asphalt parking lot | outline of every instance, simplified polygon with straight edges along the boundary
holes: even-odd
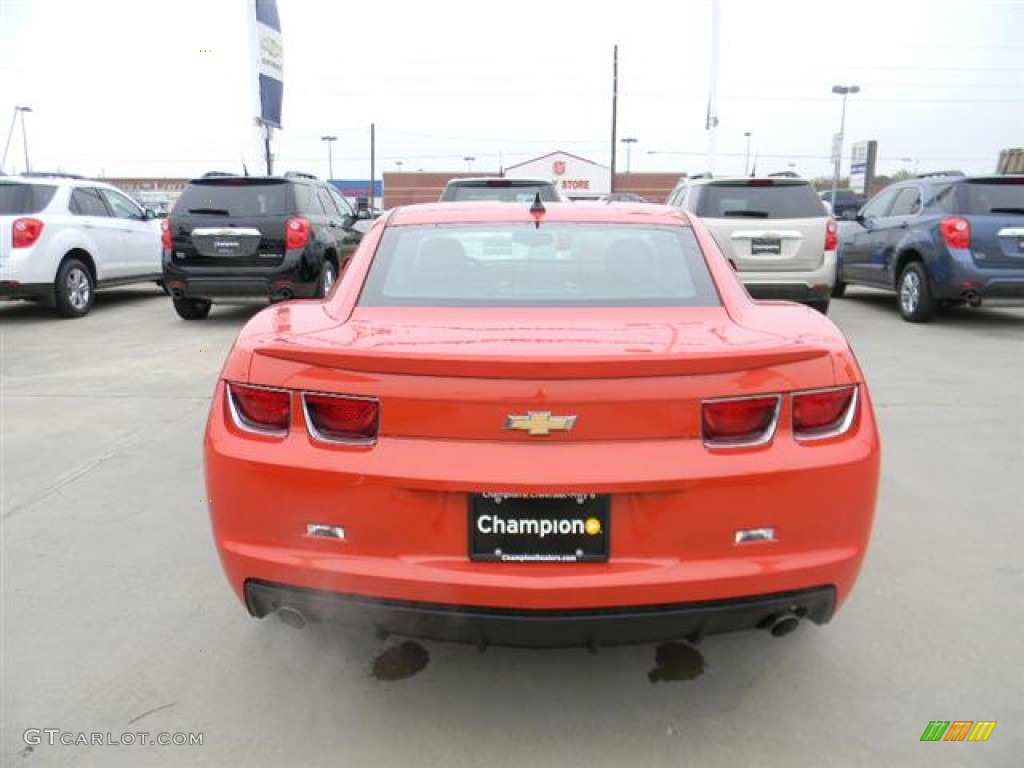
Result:
[[[846,332],[869,378],[883,437],[883,479],[871,550],[853,597],[832,623],[776,639],[761,633],[708,638],[700,647],[699,663],[672,681],[657,673],[653,646],[583,651],[523,651],[422,643],[430,657],[420,673],[399,681],[380,680],[380,655],[400,642],[368,631],[316,626],[296,632],[275,620],[250,620],[223,578],[210,535],[202,481],[201,437],[210,394],[225,353],[253,307],[218,307],[206,323],[182,322],[155,287],[101,293],[91,316],[65,322],[30,304],[0,304],[2,414],[2,766],[321,766],[617,766],[1020,765],[1024,736],[1024,667],[1018,655],[1024,619],[1024,571],[1017,542],[1024,534],[1024,309],[956,310],[920,327],[900,321],[891,296],[855,288],[833,305],[832,317]],[[202,733],[203,745],[96,745],[26,744],[26,729],[56,729],[71,734]],[[999,722],[987,743],[921,743],[930,720],[993,720]]]

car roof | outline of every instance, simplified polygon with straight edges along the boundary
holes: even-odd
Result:
[[[802,177],[782,176],[723,176],[721,177],[713,177],[695,178],[685,183],[696,185],[705,185],[722,183],[733,185],[748,184],[755,181],[764,186],[793,186],[810,185],[810,180]]]
[[[455,202],[414,204],[393,209],[387,220],[388,226],[452,223],[532,222],[529,205],[488,201]],[[689,225],[689,217],[678,209],[667,205],[644,203],[617,203],[613,205],[600,202],[553,202],[545,204],[544,222],[647,224],[654,225]]]
[[[84,184],[93,185],[112,186],[108,183],[97,179],[84,177],[59,174],[35,174],[27,176],[18,174],[12,176],[0,175],[0,183],[14,183],[32,185],[71,186],[79,186]]]

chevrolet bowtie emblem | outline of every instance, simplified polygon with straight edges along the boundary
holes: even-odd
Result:
[[[505,428],[509,429],[527,431],[529,435],[548,435],[552,431],[568,431],[573,429],[577,416],[554,416],[548,411],[537,412],[530,411],[525,415],[508,415],[505,422]]]

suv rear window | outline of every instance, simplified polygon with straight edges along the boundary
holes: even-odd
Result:
[[[39,213],[48,205],[53,198],[56,191],[56,185],[0,183],[0,215],[22,215]]]
[[[194,179],[182,193],[175,205],[175,211],[197,214],[225,215],[243,217],[280,216],[292,214],[295,209],[291,183],[285,180],[267,179],[252,180],[244,178]]]
[[[963,215],[992,214],[1024,214],[1024,176],[1000,179],[970,180],[955,184],[954,213]]]
[[[495,201],[529,203],[533,201],[539,191],[542,202],[557,202],[561,199],[552,184],[517,183],[513,180],[503,179],[471,181],[451,183],[443,190],[440,202],[465,201]]]
[[[484,306],[493,307],[594,306],[719,306],[720,301],[692,229],[616,224],[549,223],[539,230],[526,223],[493,223],[442,226],[407,226],[386,228],[358,302],[362,306]]]
[[[702,189],[696,213],[699,217],[714,218],[738,217],[742,218],[783,219],[817,218],[826,215],[821,201],[810,184],[770,180],[751,180],[747,181],[725,181],[706,184]]]

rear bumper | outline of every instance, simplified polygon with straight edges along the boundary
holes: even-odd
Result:
[[[299,253],[291,254],[280,265],[273,267],[186,267],[165,256],[163,264],[163,278],[169,292],[177,298],[217,299],[222,298],[312,298],[316,293],[319,271],[304,263]]]
[[[752,297],[756,299],[807,301],[828,301],[836,278],[836,257],[834,252],[827,252],[822,265],[818,269],[789,272],[768,272],[742,271],[737,274]]]
[[[298,611],[309,621],[324,621],[371,627],[390,633],[430,639],[473,643],[480,646],[557,647],[590,646],[656,642],[685,638],[697,640],[706,635],[766,627],[778,616],[791,614],[819,625],[830,621],[836,607],[836,591],[830,586],[729,600],[590,610],[516,610],[372,599],[250,580],[245,583],[245,602],[252,616],[263,617],[283,607]]]
[[[46,298],[52,298],[54,290],[53,283],[39,283],[29,284],[12,281],[0,280],[0,299]]]

